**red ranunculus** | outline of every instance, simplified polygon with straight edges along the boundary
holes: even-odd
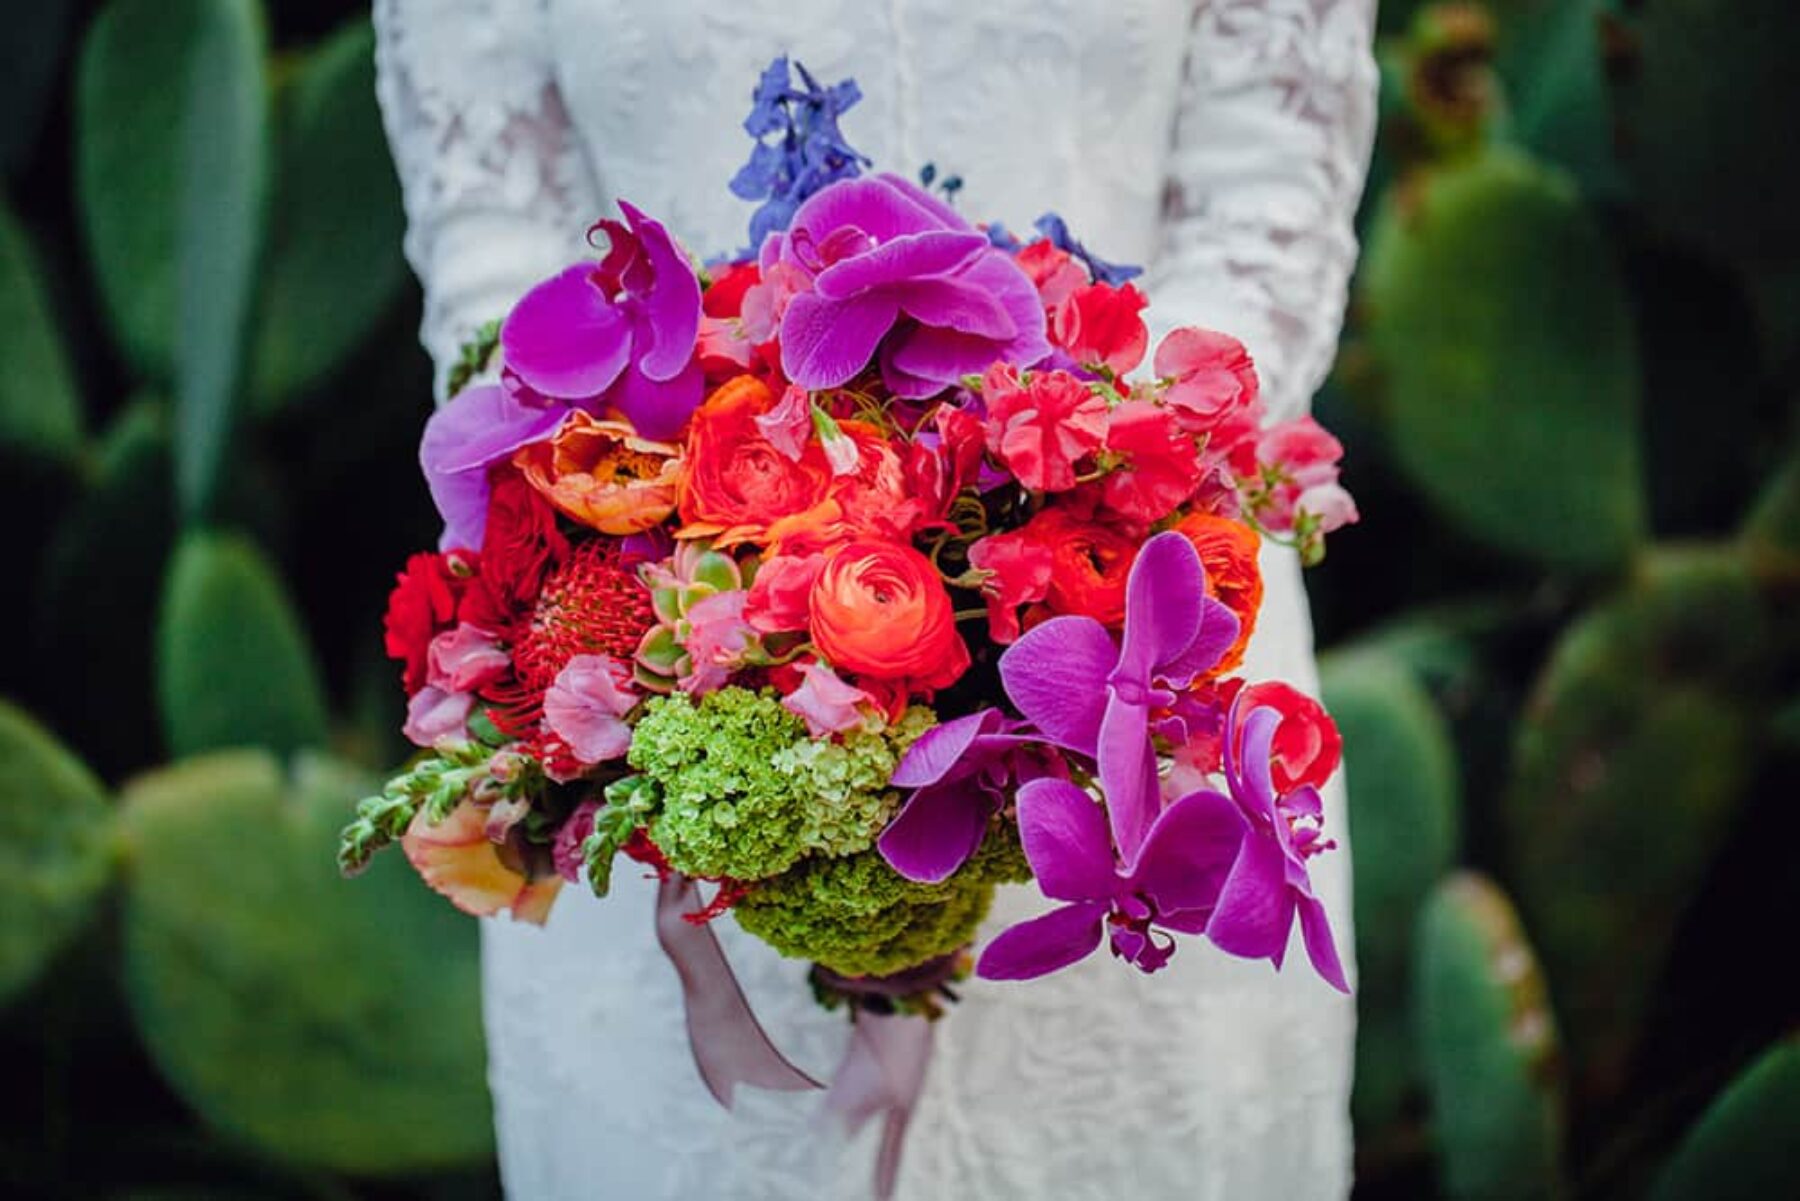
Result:
[[[397,578],[384,618],[385,647],[389,656],[404,663],[403,685],[410,696],[428,680],[428,651],[433,638],[456,625],[458,604],[473,574],[471,559],[465,552],[455,551],[447,553],[419,553],[411,556]]]
[[[1051,331],[1053,341],[1079,363],[1087,367],[1106,366],[1116,375],[1124,375],[1140,365],[1148,347],[1148,331],[1140,314],[1149,300],[1130,282],[1118,287],[1095,282],[1075,290],[1059,303],[1052,314]]]
[[[1035,491],[1066,491],[1076,484],[1075,463],[1100,447],[1104,439],[1108,407],[1106,401],[1073,375],[1065,371],[1033,372],[1023,380],[1013,366],[996,362],[982,378],[982,395],[990,414],[987,429],[988,446],[1023,485]]]
[[[533,609],[545,576],[566,561],[571,545],[558,528],[555,510],[515,467],[495,468],[481,557],[482,570],[462,600],[459,617],[477,627],[495,633],[502,632]]]
[[[1124,621],[1127,577],[1142,540],[1115,527],[1083,519],[1059,508],[1048,508],[1038,513],[1024,529],[1028,536],[1051,550],[1052,572],[1045,600],[1051,613],[1086,615],[1111,628],[1118,628]]]
[[[1247,714],[1256,707],[1272,707],[1282,715],[1273,743],[1272,774],[1277,792],[1283,794],[1303,785],[1322,787],[1339,765],[1342,751],[1342,739],[1334,721],[1317,700],[1280,681],[1267,681],[1249,685],[1243,693],[1237,712]]]

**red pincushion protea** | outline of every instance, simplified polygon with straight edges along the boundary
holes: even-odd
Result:
[[[626,559],[618,539],[603,537],[576,542],[566,560],[546,577],[532,609],[508,634],[514,671],[509,679],[486,694],[494,704],[489,714],[502,733],[519,740],[556,776],[569,777],[582,768],[561,740],[542,728],[544,695],[573,657],[600,653],[630,664],[644,633],[656,623],[649,592],[637,575],[635,562]]]

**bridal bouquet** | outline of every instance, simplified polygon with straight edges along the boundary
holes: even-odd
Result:
[[[871,173],[837,128],[856,85],[822,86],[779,59],[761,79],[747,127],[758,143],[732,190],[755,201],[754,254],[699,267],[655,219],[627,203],[590,233],[602,252],[539,283],[466,358],[454,397],[427,422],[420,459],[445,525],[439,551],[414,555],[392,595],[385,630],[410,698],[406,734],[424,750],[344,831],[341,862],[350,871],[395,840],[428,884],[467,912],[542,922],[565,882],[605,894],[621,854],[663,880],[657,928],[694,1000],[724,966],[706,923],[726,915],[783,954],[811,962],[819,999],[857,1015],[936,1015],[956,978],[1025,979],[1062,969],[1100,948],[1145,973],[1164,966],[1182,934],[1279,966],[1297,916],[1312,965],[1335,988],[1346,984],[1307,864],[1327,849],[1319,789],[1338,763],[1338,734],[1319,703],[1279,681],[1248,682],[1237,674],[1259,616],[1259,543],[1278,538],[1316,561],[1326,533],[1356,516],[1337,478],[1338,443],[1308,417],[1264,428],[1252,360],[1227,333],[1178,328],[1151,351],[1134,270],[1102,262],[1047,215],[1029,240],[970,223],[951,206],[959,182]],[[1032,881],[1052,905],[970,953],[997,884]],[[734,1078],[691,1023],[703,1074],[725,1100]]]

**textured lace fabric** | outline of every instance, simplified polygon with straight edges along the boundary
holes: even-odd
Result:
[[[867,97],[843,122],[847,136],[885,168],[911,174],[927,161],[965,180],[958,207],[1019,230],[1053,207],[1098,254],[1145,264],[1156,325],[1204,324],[1238,333],[1256,356],[1273,414],[1302,413],[1331,362],[1356,249],[1351,229],[1374,129],[1373,0],[655,0],[376,0],[381,98],[410,215],[407,252],[427,291],[423,340],[442,370],[462,340],[534,282],[583,253],[582,232],[620,196],[635,201],[705,256],[742,247],[749,209],[723,186],[749,148],[738,126],[756,71],[786,50],[827,80],[854,74]],[[1188,940],[1163,974],[1147,979],[1102,955],[1030,986],[972,982],[945,1023],[901,1171],[901,1199],[1343,1198],[1350,1184],[1348,1097],[1355,1009],[1295,961],[1280,975]],[[841,1199],[868,1195],[875,1130],[848,1139],[829,1124],[817,1096],[741,1093],[735,1113],[718,1110],[688,1060],[675,981],[651,935],[652,888],[622,867],[614,895],[602,903],[567,889],[546,928],[484,922],[484,968],[490,1063],[505,1184],[514,1199]],[[828,1074],[846,1044],[845,1022],[812,1004],[801,963],[783,960],[723,920],[719,932],[753,1002],[777,1042],[810,1071]],[[1271,548],[1263,558],[1268,593],[1246,673],[1317,687],[1306,602],[1293,555]],[[1347,958],[1352,943],[1348,850],[1341,778],[1326,791],[1326,827],[1341,843],[1313,872]],[[1002,892],[986,933],[1046,907],[1028,886]]]

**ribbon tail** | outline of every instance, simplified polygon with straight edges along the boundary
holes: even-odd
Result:
[[[777,1091],[819,1090],[823,1085],[789,1061],[774,1045],[758,1021],[710,925],[687,922],[683,915],[702,911],[697,884],[681,874],[670,871],[659,885],[654,922],[658,941],[676,971],[681,984],[690,1049],[703,1083],[724,1108],[731,1108],[736,1085],[745,1084]]]
[[[934,1043],[934,1023],[922,1017],[882,1015],[864,1011],[857,1015],[849,1047],[827,1095],[826,1103],[855,1133],[878,1114],[885,1120],[875,1163],[875,1191],[880,1201],[890,1201],[894,1193],[907,1130],[922,1090]]]

